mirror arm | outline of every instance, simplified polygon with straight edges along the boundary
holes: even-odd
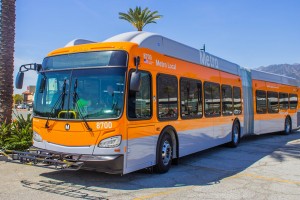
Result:
[[[138,67],[140,64],[140,57],[138,56],[133,58],[135,59],[134,60],[136,68],[136,72],[138,72]]]
[[[24,72],[26,72],[30,70],[33,70],[38,72],[43,69],[41,64],[31,63],[29,64],[25,64],[20,66],[19,71],[17,75],[15,84],[17,89],[22,89],[23,85],[24,76]]]
[[[35,63],[31,63],[29,64],[25,64],[20,66],[19,71],[20,72],[26,72],[30,70],[38,71],[38,72],[42,69],[42,65],[40,64]]]

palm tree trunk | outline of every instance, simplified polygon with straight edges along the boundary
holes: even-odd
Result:
[[[13,82],[14,60],[14,54],[15,32],[15,0],[0,0],[1,5],[0,16],[0,125],[4,122],[11,122],[12,116],[13,94]]]

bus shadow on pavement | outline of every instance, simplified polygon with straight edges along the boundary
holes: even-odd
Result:
[[[258,136],[250,136],[243,138],[240,144],[237,148],[229,148],[222,146],[217,147],[197,153],[181,158],[178,165],[173,165],[168,173],[162,174],[150,173],[146,170],[142,170],[121,176],[83,170],[75,171],[55,171],[41,174],[39,175],[47,179],[47,183],[43,183],[46,189],[58,185],[66,190],[65,192],[55,189],[48,192],[69,194],[66,191],[76,191],[79,198],[88,199],[94,199],[93,196],[85,195],[90,191],[98,193],[97,197],[105,198],[109,189],[128,191],[151,188],[171,188],[198,185],[204,186],[207,185],[217,184],[224,179],[237,174],[243,171],[263,158],[268,156],[277,161],[282,162],[289,157],[300,158],[300,136],[299,131],[286,136],[281,135],[277,133]],[[44,188],[38,186],[41,182],[28,182],[24,181],[23,186],[37,185],[39,189]]]

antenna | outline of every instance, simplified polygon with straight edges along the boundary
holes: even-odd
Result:
[[[200,50],[205,52],[206,50],[205,44],[204,44],[202,49],[200,49]]]

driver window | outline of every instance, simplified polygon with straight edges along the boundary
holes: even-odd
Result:
[[[129,91],[128,100],[128,109],[127,107],[128,113],[128,117],[131,119],[150,119],[152,115],[151,84],[151,76],[148,72],[144,72],[140,71],[141,75],[141,83],[140,90],[139,92],[135,92]],[[132,73],[131,71],[130,76],[130,78]]]

